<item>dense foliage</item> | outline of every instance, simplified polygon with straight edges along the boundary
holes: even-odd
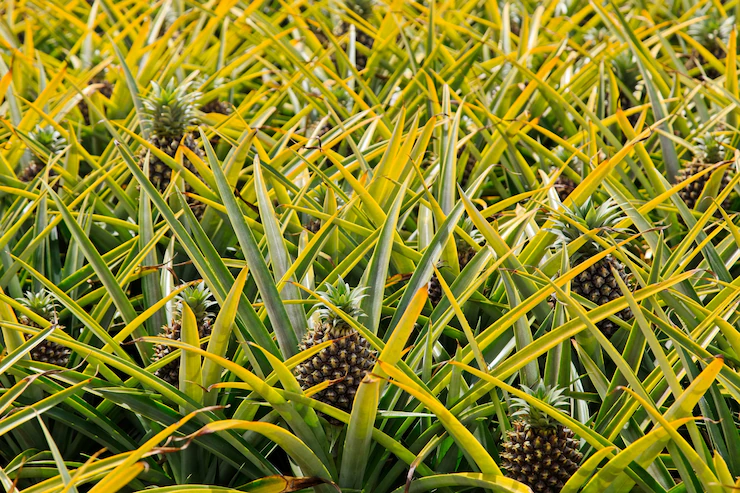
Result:
[[[235,0],[3,0],[0,11],[0,485],[6,493],[296,491],[385,493],[430,491],[728,493],[740,489],[740,311],[740,207],[737,0],[645,2],[641,0],[586,1]]]

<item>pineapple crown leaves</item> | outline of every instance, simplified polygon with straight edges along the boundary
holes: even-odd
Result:
[[[173,77],[164,88],[152,80],[152,90],[148,96],[142,99],[144,120],[149,124],[153,134],[158,137],[168,139],[181,139],[190,126],[198,123],[196,112],[196,103],[202,95],[197,91],[188,91],[192,83],[188,82],[178,85]]]
[[[213,315],[208,309],[212,306],[216,304],[209,289],[202,283],[186,288],[176,297],[177,305],[176,311],[177,318],[181,318],[183,303],[186,303],[192,310],[198,323],[202,323],[204,319]]]
[[[312,192],[309,192],[309,196],[321,207],[322,211],[328,194],[329,185],[321,181],[318,185],[314,186]],[[341,194],[335,190],[334,192],[334,196],[337,204],[337,208],[341,208],[345,206],[346,202]]]
[[[554,155],[561,161],[579,173],[583,167],[583,162],[577,153],[571,151],[567,149],[562,146],[558,146],[553,150]],[[557,165],[557,164],[553,159],[553,164]]]
[[[83,65],[84,67],[89,68],[96,67],[104,62],[110,55],[108,52],[101,51],[100,49],[95,49],[88,61],[87,59]],[[102,68],[102,69],[96,76],[96,78],[102,78],[112,65],[108,64]]]
[[[22,305],[41,317],[48,320],[55,318],[56,303],[51,293],[43,289],[38,292],[27,291],[22,298],[18,298],[17,301]]]
[[[328,302],[328,304],[322,301],[318,303],[317,315],[319,319],[329,322],[333,329],[347,329],[346,323],[339,315],[329,304],[334,306],[354,319],[358,319],[366,314],[360,307],[360,303],[363,298],[367,296],[365,292],[368,287],[358,287],[354,289],[340,277],[336,287],[327,282],[324,290],[316,292],[320,297]]]
[[[574,15],[579,7],[580,0],[559,0],[556,5],[555,10],[555,15],[569,17]]]
[[[51,126],[44,126],[36,125],[35,129],[28,134],[30,139],[39,146],[44,148],[47,152],[53,155],[58,154],[63,150],[66,145],[66,141],[59,132]]]
[[[370,15],[372,11],[375,4],[375,0],[347,0],[345,3],[346,7],[361,17],[366,17]]]
[[[459,221],[458,226],[467,234],[478,244],[484,243],[485,239],[478,229],[477,230],[475,226],[473,221],[470,217],[466,217]]]
[[[584,35],[584,41],[588,42],[597,43],[601,42],[609,38],[611,34],[607,28],[603,27],[593,27],[588,29]]]
[[[615,75],[624,85],[627,89],[633,92],[635,91],[639,82],[638,78],[640,74],[634,55],[628,50],[620,51],[620,52],[612,58],[611,64]]]
[[[554,428],[558,426],[558,422],[538,408],[531,405],[522,398],[511,398],[511,407],[516,410],[512,414],[512,416],[520,419],[533,428]],[[540,380],[536,386],[532,388],[522,385],[521,387],[524,392],[546,405],[562,410],[567,404],[567,397],[563,395],[564,389],[556,387],[550,387]]]
[[[595,236],[610,236],[610,233],[620,233],[624,231],[614,227],[623,217],[621,210],[613,200],[609,199],[596,208],[591,196],[581,205],[574,204],[571,208],[564,206],[560,216],[553,218],[554,226],[548,230],[557,235],[561,244],[566,245],[585,235],[590,231],[596,230]],[[595,253],[600,249],[600,245],[595,241],[587,242],[585,249],[581,249],[581,254]]]
[[[695,156],[703,162],[708,164],[712,164],[720,162],[723,160],[725,151],[725,146],[729,144],[729,139],[724,134],[719,134],[706,133],[702,137],[695,139],[695,148],[696,146]]]
[[[715,13],[710,13],[707,18],[691,25],[688,29],[688,34],[703,46],[710,51],[715,51],[728,44],[731,32],[735,23],[735,16],[729,16],[723,19]]]

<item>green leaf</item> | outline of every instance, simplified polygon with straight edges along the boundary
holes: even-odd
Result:
[[[144,192],[148,195],[177,237],[181,245],[209,286],[219,302],[224,301],[227,295],[224,285],[225,281],[233,282],[233,279],[226,279],[214,271],[211,263],[204,257],[191,236],[177,219],[174,213],[134,160],[127,147],[119,144],[118,149],[131,172],[134,176]],[[277,348],[262,322],[250,304],[244,303],[244,310],[239,311],[250,335],[262,347],[266,348],[272,352],[277,353]]]
[[[264,179],[259,156],[255,156],[254,163],[254,177],[260,215],[264,228],[275,279],[283,279],[291,264],[291,259],[286,247],[280,225],[272,205]],[[285,309],[292,325],[297,340],[302,339],[307,327],[307,319],[301,304],[288,304]],[[293,284],[294,279],[289,279],[282,284],[280,295],[284,301],[301,300],[300,290]]]
[[[199,384],[202,380],[201,363],[201,359],[198,354],[187,351],[182,351],[181,356],[179,379],[179,386],[181,391],[196,402],[202,402],[203,390]],[[182,312],[181,337],[183,342],[191,346],[200,347],[200,341],[198,325],[194,313],[187,303],[182,303]]]
[[[278,445],[289,455],[306,474],[331,481],[329,474],[324,465],[302,441],[281,427],[268,423],[255,422],[236,420],[225,420],[207,424],[190,437],[195,437],[201,434],[214,433],[221,431],[235,429],[254,432],[264,436]],[[320,492],[330,492],[335,490],[327,485],[318,485],[314,488]]]
[[[400,210],[406,190],[406,183],[404,183],[398,193],[389,211],[379,237],[369,265],[365,273],[364,285],[368,288],[367,295],[361,302],[361,306],[368,318],[366,325],[373,333],[377,334],[380,321],[385,289],[385,285],[390,264],[394,235],[397,225]]]
[[[70,475],[63,458],[58,448],[44,422],[41,416],[37,416],[37,419],[46,439],[53,457],[56,467],[59,472],[64,484],[66,491],[70,493],[77,493],[77,488],[72,484]]]
[[[410,482],[410,486],[407,490],[404,488],[399,488],[393,491],[393,493],[420,493],[428,491],[436,491],[443,488],[452,488],[453,490],[469,489],[469,488],[506,493],[527,493],[531,492],[530,488],[519,482],[501,475],[477,473],[448,473],[416,479]]]
[[[354,399],[350,420],[344,444],[342,460],[339,478],[339,487],[361,489],[365,472],[368,461],[370,446],[372,442],[372,431],[375,420],[380,392],[381,379],[371,375],[366,375],[361,382]]]
[[[223,358],[226,354],[233,326],[248,274],[248,269],[245,267],[234,282],[225,301],[221,307],[213,325],[212,331],[206,351]],[[204,389],[209,389],[211,385],[219,381],[221,370],[212,360],[207,359],[203,362],[202,379],[202,385]],[[208,392],[205,396],[204,405],[215,405],[217,398],[217,393]]]
[[[201,129],[201,134],[211,168],[214,173],[219,193],[248,265],[251,270],[261,294],[274,329],[283,356],[287,358],[296,354],[298,346],[298,339],[279,294],[252,232],[244,217],[234,196],[232,187],[228,182],[205,135]]]

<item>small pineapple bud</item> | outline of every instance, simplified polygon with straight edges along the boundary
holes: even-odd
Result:
[[[56,304],[52,295],[44,289],[38,292],[27,291],[22,298],[17,299],[17,301],[37,315],[47,320],[52,320],[56,319]],[[21,315],[20,320],[23,325],[38,326],[24,315]]]
[[[205,320],[213,317],[213,314],[208,311],[210,307],[216,304],[211,295],[210,290],[206,287],[204,283],[200,283],[194,286],[191,286],[185,289],[176,297],[177,305],[175,315],[176,320],[181,320],[182,308],[184,302],[190,307],[194,314],[198,325],[201,325]]]
[[[52,155],[59,154],[63,150],[66,145],[66,141],[58,131],[51,126],[44,126],[36,125],[35,129],[28,134],[34,144],[47,153]]]
[[[596,235],[606,237],[610,236],[615,233],[621,233],[623,229],[619,229],[614,226],[624,217],[618,205],[610,198],[596,208],[591,196],[581,205],[575,204],[570,208],[564,206],[558,217],[553,218],[554,226],[549,230],[559,237],[559,241],[562,245],[566,245],[586,234],[586,232],[596,230]],[[574,261],[582,257],[587,257],[596,253],[602,249],[597,241],[589,241],[572,257]]]
[[[352,328],[329,305],[333,305],[353,318],[357,319],[365,315],[363,311],[360,307],[360,302],[367,294],[363,292],[368,288],[357,288],[353,289],[340,277],[336,288],[327,282],[324,291],[318,291],[317,294],[327,301],[329,304],[322,302],[318,303],[319,308],[316,312],[316,316],[330,327],[330,332],[336,337],[341,337],[353,331]]]
[[[161,139],[171,139],[180,140],[185,134],[190,126],[198,123],[196,112],[196,102],[200,97],[200,93],[196,91],[188,92],[190,82],[177,86],[174,77],[164,88],[155,82],[152,82],[152,90],[148,97],[142,99],[144,109],[144,121],[149,124],[152,134]]]
[[[695,139],[696,147],[696,157],[704,163],[707,164],[714,164],[722,161],[724,157],[726,148],[724,147],[729,144],[729,140],[725,135],[708,133],[699,138]]]

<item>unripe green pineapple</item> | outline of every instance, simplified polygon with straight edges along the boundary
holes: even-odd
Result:
[[[456,240],[456,245],[459,267],[461,271],[470,261],[478,251],[464,240],[460,238]],[[442,299],[444,295],[438,276],[434,272],[428,286],[428,297],[432,305],[436,307]],[[474,224],[470,218],[466,218],[460,221],[459,226],[465,232],[479,245],[483,243],[484,239],[480,232],[475,228]]]
[[[574,181],[563,174],[562,174],[555,180],[554,187],[561,201],[565,201],[570,194],[574,191],[577,185]]]
[[[44,127],[37,125],[33,131],[29,132],[29,137],[36,147],[29,147],[27,154],[30,160],[29,164],[19,173],[18,179],[24,182],[30,182],[44,167],[47,160],[62,152],[67,143],[60,133],[51,126]]]
[[[199,157],[204,155],[190,131],[191,126],[198,123],[196,112],[196,101],[201,95],[197,92],[188,92],[190,83],[177,85],[174,78],[164,87],[152,81],[152,92],[142,100],[143,106],[144,119],[151,129],[150,142],[159,149],[174,158],[180,142]],[[161,191],[165,191],[170,183],[173,169],[152,154],[150,158],[149,169],[149,177],[152,183]],[[187,158],[183,156],[183,163],[185,167],[197,175],[195,168]],[[142,166],[147,149],[142,147],[140,159]],[[190,186],[186,184],[186,191],[193,191]]]
[[[623,218],[619,208],[611,199],[606,201],[599,207],[594,207],[591,196],[581,205],[574,204],[572,210],[565,207],[561,217],[554,219],[554,226],[552,232],[559,236],[561,248],[581,237],[584,233],[567,219],[582,226],[586,231],[598,230],[597,236],[608,236],[612,232],[617,232],[614,226]],[[572,291],[599,306],[623,296],[612,270],[615,270],[623,281],[628,285],[628,278],[623,264],[610,255],[608,255],[590,266],[571,281]],[[602,248],[595,240],[589,240],[569,258],[575,267],[600,252]],[[605,336],[610,337],[615,333],[619,326],[610,319],[605,319],[596,324]],[[614,315],[620,319],[626,321],[632,318],[632,312],[627,308]]]
[[[502,447],[501,466],[507,476],[529,486],[534,493],[559,493],[567,481],[578,469],[583,456],[578,450],[578,443],[574,438],[574,433],[537,408],[532,406],[523,399],[513,397],[511,407],[516,409],[512,416],[518,418],[513,424],[513,429],[508,432]],[[561,408],[568,403],[562,389],[549,388],[541,381],[533,390],[523,385],[522,390],[544,403],[556,408]]]
[[[213,315],[208,309],[217,303],[212,299],[211,291],[201,283],[196,286],[187,287],[176,297],[177,303],[170,325],[163,327],[163,331],[159,336],[181,341],[182,310],[184,302],[190,307],[194,314],[198,328],[198,332],[201,339],[211,334],[212,329]],[[180,363],[179,358],[160,368],[155,372],[156,376],[176,387],[179,387],[179,377]],[[158,361],[171,353],[173,349],[166,345],[158,344],[155,348],[154,360]]]
[[[363,378],[372,368],[376,360],[376,353],[368,341],[355,330],[326,304],[319,302],[319,308],[314,315],[312,326],[305,336],[300,347],[302,352],[322,342],[333,341],[328,347],[296,366],[294,373],[301,386],[305,390],[325,382],[333,383],[317,393],[312,397],[347,412],[351,410],[355,394]],[[352,288],[340,278],[336,287],[327,283],[325,290],[317,293],[323,298],[350,316],[356,319],[365,315],[359,306],[364,295],[365,288]]]
[[[25,293],[24,297],[17,300],[25,307],[41,317],[52,322],[52,324],[57,325],[57,319],[54,299],[50,293],[44,290],[35,293],[30,291]],[[30,354],[33,360],[63,367],[68,364],[70,355],[70,349],[62,345],[52,342],[48,340],[44,340],[33,349]],[[24,314],[19,317],[19,322],[24,325],[37,328],[42,328]]]
[[[696,140],[696,147],[697,151],[693,160],[684,166],[679,172],[676,178],[676,183],[682,182],[723,160],[725,155],[725,145],[730,143],[725,135],[707,133],[701,138]],[[702,193],[713,173],[708,173],[680,190],[679,195],[690,210],[695,208]],[[720,191],[728,186],[731,180],[731,173],[726,169],[715,171],[723,173]],[[729,205],[729,199],[722,204],[726,209]]]

